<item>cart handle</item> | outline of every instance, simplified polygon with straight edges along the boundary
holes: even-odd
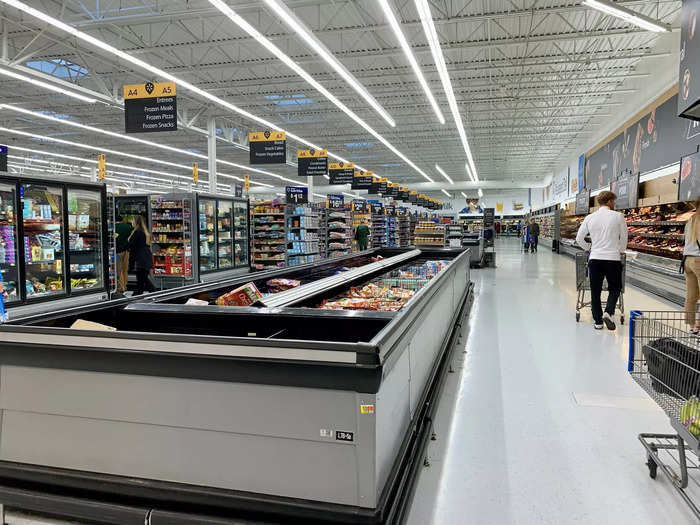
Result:
[[[630,310],[629,335],[629,345],[628,366],[627,370],[631,373],[634,369],[635,345],[635,340],[634,336],[636,319],[642,316],[642,311],[638,310]]]

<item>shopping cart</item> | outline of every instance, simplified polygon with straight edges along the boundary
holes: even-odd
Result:
[[[586,292],[590,293],[590,282],[588,274],[588,254],[584,252],[577,252],[575,260],[576,264],[576,283],[577,293],[576,316],[576,321],[580,322],[580,311],[590,305],[590,299],[586,302]],[[625,321],[624,306],[624,298],[626,274],[626,258],[624,254],[621,256],[622,270],[622,287],[617,307],[620,312],[620,321],[622,325]],[[607,282],[604,281],[602,290],[607,291]]]
[[[681,312],[664,312],[630,311],[628,370],[632,377],[666,413],[676,434],[664,434],[644,433],[638,436],[646,451],[650,478],[655,479],[659,467],[699,520],[700,509],[693,501],[700,498],[700,441],[700,365],[700,339],[688,331],[685,324],[685,314]]]

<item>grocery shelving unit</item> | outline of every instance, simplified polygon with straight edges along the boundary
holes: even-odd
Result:
[[[412,244],[411,240],[410,221],[410,217],[406,214],[406,210],[401,210],[401,214],[397,217],[399,236],[399,247],[408,247]]]
[[[170,194],[151,198],[152,249],[154,261],[153,273],[157,288],[170,288],[187,284],[196,281],[197,252],[194,248],[195,228],[192,213],[195,206],[194,194]]]
[[[541,246],[552,248],[555,242],[561,241],[561,210],[556,205],[532,212],[531,216],[540,227],[539,244]],[[527,226],[526,222],[522,222],[523,228]]]
[[[266,201],[255,204],[251,216],[252,248],[251,267],[256,270],[274,269],[287,266],[287,256],[286,219],[287,215],[285,202],[276,201]]]
[[[445,247],[457,248],[462,246],[463,226],[460,224],[451,223],[445,225]]]
[[[286,205],[285,223],[286,227],[286,261],[288,266],[295,266],[314,262],[321,258],[320,241],[320,234],[321,226],[320,215],[317,207],[311,204],[297,205]]]
[[[415,244],[417,248],[424,247],[439,247],[441,248],[445,246],[445,227],[443,225],[428,221],[419,221],[415,230]]]
[[[358,226],[366,221],[370,221],[370,225],[371,223],[372,215],[370,209],[368,208],[364,210],[355,208],[355,206],[353,203],[352,218],[353,234]],[[359,249],[353,235],[353,239],[352,243],[354,252]],[[368,205],[366,202],[365,204],[367,207]]]
[[[391,248],[395,248],[400,246],[400,237],[398,221],[395,212],[385,215],[386,232],[386,236],[385,247]]]
[[[325,252],[327,258],[336,257],[349,254],[352,250],[353,244],[353,215],[349,208],[341,208],[339,209],[324,209],[325,225]]]
[[[371,215],[371,247],[376,248],[385,247],[387,240],[387,225],[385,216],[382,210],[381,213],[373,209]]]

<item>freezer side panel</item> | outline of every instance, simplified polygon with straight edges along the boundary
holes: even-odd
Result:
[[[380,389],[377,395],[376,420],[376,493],[378,497],[382,492],[411,419],[409,405],[409,378],[410,372],[408,351],[404,351],[391,369],[383,379]]]
[[[3,412],[0,440],[0,460],[199,485],[358,506],[357,398],[355,393],[304,388],[259,385],[15,366],[3,366],[0,372],[0,406]],[[336,440],[336,435],[322,430],[339,430],[356,434],[353,441]]]

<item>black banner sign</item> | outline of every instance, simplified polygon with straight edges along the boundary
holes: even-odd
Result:
[[[372,183],[372,176],[364,172],[355,171],[353,176],[352,185],[352,189],[363,189],[370,190]]]
[[[328,175],[328,156],[326,150],[299,150],[297,159],[298,165],[298,175],[302,177],[320,177]]]
[[[377,193],[384,195],[388,194],[387,193],[388,186],[388,182],[386,178],[379,178],[378,181],[377,189]]]
[[[575,206],[575,215],[585,215],[589,213],[590,207],[590,190],[584,189],[577,193],[576,197]]]
[[[412,203],[416,204],[418,200],[418,196],[417,192],[413,191],[409,191],[408,199],[410,203]]]
[[[409,192],[407,188],[399,188],[398,197],[398,199],[404,202],[409,202]]]
[[[177,131],[177,113],[176,86],[173,82],[157,83],[148,82],[144,84],[124,86],[125,133],[143,133],[173,131]]]
[[[308,187],[296,187],[288,186],[285,188],[286,202],[288,204],[304,204],[308,203]]]
[[[243,184],[239,183],[235,183],[234,186],[234,196],[238,198],[242,198],[243,194]]]
[[[286,132],[272,131],[266,131],[264,132],[255,132],[249,133],[249,142],[250,154],[249,158],[250,164],[285,164],[287,161]]]
[[[338,163],[329,163],[329,169],[330,185],[353,184],[354,180],[354,163],[345,163],[342,162]]]

